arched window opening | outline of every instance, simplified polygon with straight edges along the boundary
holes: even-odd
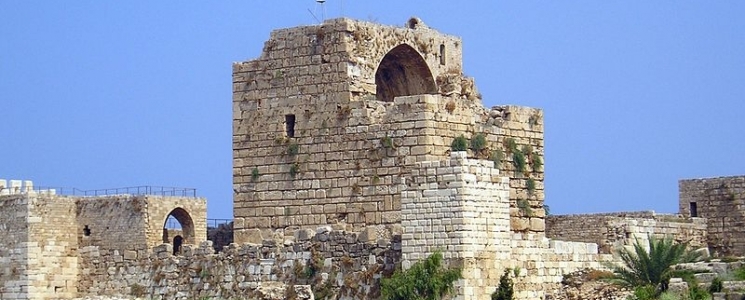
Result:
[[[172,243],[174,255],[179,254],[183,244],[187,244],[193,241],[194,233],[194,224],[192,219],[188,212],[182,208],[177,208],[172,210],[165,219],[163,227],[163,243]]]
[[[377,99],[383,101],[393,101],[394,97],[426,94],[437,94],[437,88],[431,72],[426,62],[422,57],[415,49],[408,45],[402,44],[389,51],[382,59],[375,74],[375,78]]]

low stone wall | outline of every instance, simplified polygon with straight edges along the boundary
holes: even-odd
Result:
[[[678,242],[686,242],[693,248],[706,247],[707,228],[705,219],[699,218],[686,218],[679,215],[663,214],[656,214],[652,211],[645,211],[641,212],[628,212],[546,216],[546,236],[553,239],[560,240],[593,243],[597,243],[601,253],[611,253],[620,247],[631,245],[637,240],[643,243],[651,236],[658,237],[671,237]]]
[[[233,299],[291,299],[294,289],[284,289],[296,285],[310,284],[318,299],[323,299],[323,295],[339,294],[348,299],[360,299],[375,298],[379,296],[379,280],[383,274],[392,274],[396,262],[400,261],[401,239],[387,240],[368,240],[365,234],[331,231],[323,226],[317,231],[299,230],[292,236],[266,240],[261,244],[231,244],[216,255],[210,240],[197,247],[184,244],[181,255],[173,257],[171,244],[164,244],[153,249],[147,257],[139,257],[136,252],[101,251],[96,247],[87,247],[80,250],[81,264],[81,275],[79,289],[81,296],[104,295],[118,296],[127,295],[143,297],[150,299],[193,299],[210,298]]]
[[[551,291],[559,289],[564,275],[584,269],[607,269],[606,263],[614,261],[612,255],[598,253],[598,244],[577,242],[557,241],[546,238],[539,234],[518,234],[512,234],[511,259],[503,263],[506,267],[510,267],[517,273],[515,279],[515,299],[543,299]]]

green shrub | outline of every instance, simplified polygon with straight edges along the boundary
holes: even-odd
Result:
[[[697,283],[695,281],[690,283],[689,282],[688,298],[686,299],[691,300],[706,300],[711,298],[709,292],[703,289],[704,288],[699,287]]]
[[[487,141],[485,135],[481,133],[478,133],[471,139],[470,144],[472,150],[477,151],[481,151],[486,148],[487,144]]]
[[[733,275],[736,280],[741,281],[745,281],[745,266],[744,266],[734,270]]]
[[[495,291],[491,295],[491,300],[514,300],[514,285],[512,280],[509,276],[510,270],[509,268],[504,271],[500,278],[499,285]]]
[[[459,135],[461,136],[455,138],[451,144],[451,149],[454,151],[466,151],[468,147],[469,142],[468,141],[463,135]]]
[[[708,289],[708,292],[712,294],[715,293],[722,292],[723,288],[723,282],[721,278],[719,277],[715,277],[712,281]]]
[[[383,300],[438,300],[453,291],[455,281],[462,277],[460,269],[446,269],[443,265],[443,257],[441,253],[437,251],[425,259],[414,264],[406,271],[396,270],[390,278],[383,278],[381,281],[381,294]]]
[[[532,156],[532,164],[531,162],[533,172],[538,172],[542,169],[543,163],[543,161],[540,155],[536,152],[534,152]]]
[[[254,167],[251,174],[252,181],[256,181],[259,178],[260,174],[258,168]]]
[[[522,174],[525,172],[526,162],[526,158],[524,154],[520,151],[514,151],[513,154],[513,166],[515,167],[515,171],[516,175],[518,174]]]
[[[661,294],[660,294],[658,298],[656,299],[661,300],[680,300],[680,297],[677,295],[669,292],[665,292]]]
[[[526,182],[526,187],[529,195],[533,195],[535,191],[536,187],[536,184],[534,179],[532,178],[528,178],[528,179]]]
[[[505,145],[508,151],[513,152],[515,152],[519,149],[517,149],[517,145],[514,139],[512,138],[507,138],[505,141]]]
[[[635,300],[652,300],[656,298],[656,290],[654,286],[648,285],[645,285],[634,288],[633,295]]]

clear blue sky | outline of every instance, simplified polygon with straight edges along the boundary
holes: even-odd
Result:
[[[546,199],[554,214],[652,209],[661,212],[677,211],[677,179],[745,174],[745,117],[745,1],[366,1],[344,0],[344,16],[390,24],[401,24],[416,14],[434,29],[463,37],[465,73],[475,78],[486,105],[515,104],[545,109]],[[257,58],[272,29],[315,23],[308,10],[316,7],[314,0],[278,1],[0,1],[0,178],[31,179],[38,185],[91,189],[137,185],[193,186],[209,200],[209,218],[232,218],[231,121],[231,62]],[[340,0],[327,0],[326,17],[339,17],[342,13]]]

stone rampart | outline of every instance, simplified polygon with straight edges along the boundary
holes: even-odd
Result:
[[[730,255],[745,256],[745,216],[745,176],[732,176],[726,177],[693,179],[679,180],[679,213],[687,217],[694,216],[705,218],[708,226],[707,243],[713,254],[721,256]]]
[[[595,243],[599,245],[601,253],[611,253],[620,247],[632,245],[638,240],[645,245],[648,237],[653,236],[658,238],[669,237],[678,242],[685,242],[694,248],[706,247],[707,226],[704,218],[686,218],[680,215],[656,214],[652,211],[628,212],[589,214],[561,215],[546,216],[546,236],[553,239],[591,243]]]

